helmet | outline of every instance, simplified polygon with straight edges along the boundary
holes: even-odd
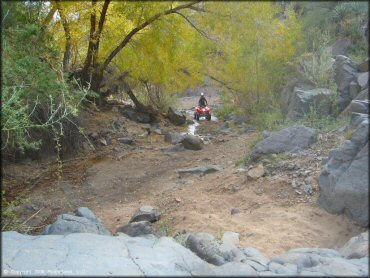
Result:
[[[201,96],[204,96],[204,94],[205,93],[201,92]]]

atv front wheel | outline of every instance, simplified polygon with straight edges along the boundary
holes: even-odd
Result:
[[[207,121],[210,121],[211,119],[211,115],[209,113],[206,117]]]

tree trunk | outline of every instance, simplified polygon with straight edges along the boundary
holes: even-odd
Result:
[[[66,16],[63,9],[58,0],[57,2],[56,0],[56,5],[58,9],[61,19],[62,23],[65,33],[66,44],[65,49],[63,60],[63,71],[68,72],[69,72],[70,68],[70,62],[72,55],[72,50],[71,33],[69,25]]]

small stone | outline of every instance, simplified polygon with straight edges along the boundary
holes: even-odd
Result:
[[[254,167],[248,171],[248,172],[247,176],[253,180],[257,179],[261,177],[265,174],[265,172],[264,168],[262,164],[259,164],[255,167]]]
[[[298,185],[296,181],[297,180],[292,180],[291,182],[292,188],[296,188]]]
[[[242,211],[238,208],[232,208],[231,211],[231,215],[233,215],[241,212]]]
[[[178,204],[179,203],[183,201],[179,198],[175,198],[175,200]]]
[[[297,190],[294,191],[299,195],[302,195],[302,192]]]
[[[100,138],[102,139],[99,139],[99,141],[102,145],[107,146],[107,142],[104,138]]]
[[[135,143],[133,139],[125,137],[121,138],[116,139],[121,143],[123,144],[134,145]]]

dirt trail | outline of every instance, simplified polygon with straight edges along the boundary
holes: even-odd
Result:
[[[95,151],[82,154],[85,158],[65,164],[66,182],[55,182],[50,176],[28,194],[28,204],[20,206],[22,217],[27,218],[41,208],[44,210],[27,222],[29,226],[42,228],[29,231],[35,233],[40,232],[46,224],[53,222],[59,213],[70,213],[79,206],[86,206],[93,210],[112,233],[120,226],[127,223],[136,209],[142,205],[153,205],[159,207],[163,215],[162,219],[155,224],[156,228],[173,236],[176,232],[184,230],[191,232],[202,231],[211,233],[217,237],[227,230],[240,233],[240,245],[255,247],[270,256],[279,254],[292,248],[305,247],[318,247],[335,248],[340,247],[350,238],[365,230],[341,215],[332,215],[317,206],[318,191],[314,192],[313,196],[297,195],[290,184],[290,179],[283,175],[266,176],[254,181],[248,180],[245,173],[238,173],[236,164],[247,153],[249,144],[256,138],[257,132],[244,133],[236,131],[229,134],[221,134],[216,131],[222,123],[200,121],[199,132],[213,137],[210,144],[206,144],[202,151],[167,152],[162,150],[171,146],[163,140],[163,135],[152,134],[146,137],[139,136],[146,128],[121,118],[118,113],[112,111],[100,117],[96,114],[94,129],[104,128],[114,119],[121,119],[129,133],[136,135],[136,146],[123,145],[113,139],[112,144]],[[222,171],[203,176],[179,177],[176,171],[181,168],[199,166],[217,163],[222,167]],[[308,158],[297,157],[291,162],[303,166],[315,163]],[[191,108],[198,97],[183,99],[182,108]],[[230,210],[236,207],[242,211],[231,216]],[[314,175],[318,176],[320,168],[318,163]],[[17,172],[21,166],[12,166]],[[325,143],[332,147],[334,141]],[[287,196],[278,195],[284,191]],[[11,172],[10,165],[7,170]],[[329,153],[329,148],[324,151]]]

